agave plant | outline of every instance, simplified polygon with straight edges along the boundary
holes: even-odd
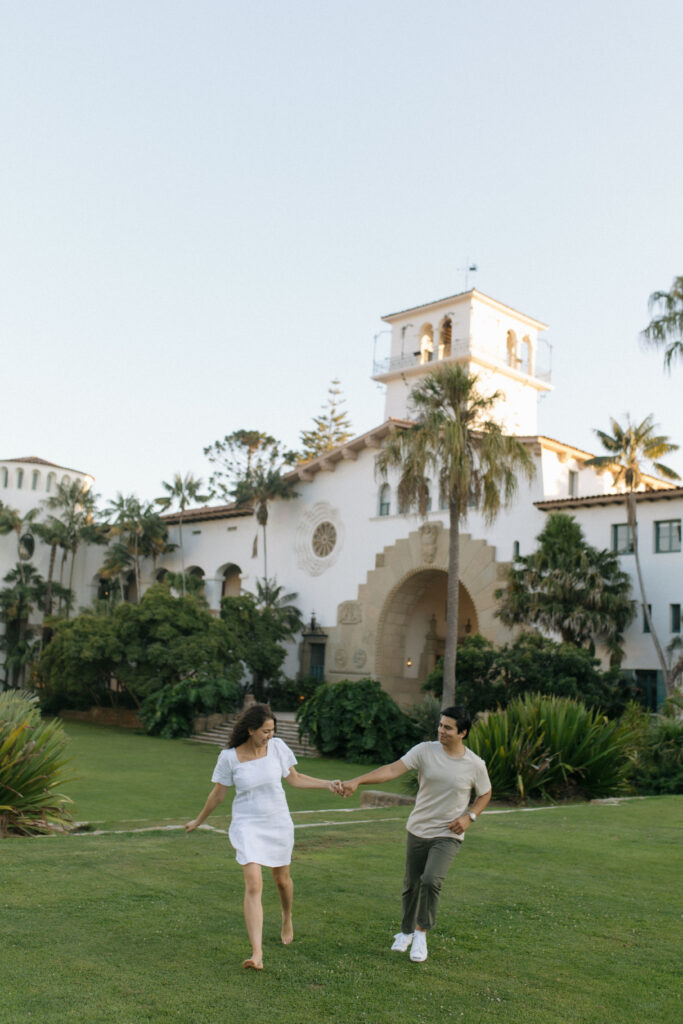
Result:
[[[11,835],[38,835],[63,830],[72,819],[65,807],[72,801],[54,790],[62,780],[62,772],[65,762],[64,752],[68,739],[59,720],[45,722],[41,720],[36,697],[21,691],[7,691],[0,694],[0,837]]]
[[[486,760],[493,791],[497,797],[524,800],[530,797],[555,799],[574,794],[590,798],[609,796],[628,789],[629,757],[632,744],[631,727],[625,722],[610,720],[578,701],[565,698],[527,694],[509,703],[505,710],[490,714],[473,728],[468,740],[470,748]]]

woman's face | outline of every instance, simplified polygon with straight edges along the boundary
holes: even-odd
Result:
[[[262,725],[257,729],[253,730],[249,730],[250,739],[256,747],[261,747],[267,744],[269,740],[274,736],[275,726],[274,720],[270,719],[266,719]]]

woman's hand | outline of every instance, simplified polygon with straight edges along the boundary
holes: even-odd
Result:
[[[336,795],[343,796],[343,788],[341,780],[330,780],[328,783],[328,787],[332,793]]]
[[[198,827],[199,823],[198,819],[194,819],[185,824],[185,831],[188,833],[194,830]]]

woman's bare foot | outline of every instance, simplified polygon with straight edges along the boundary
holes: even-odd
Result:
[[[263,970],[263,964],[262,957],[257,957],[253,956],[245,960],[242,965],[245,969]]]
[[[291,914],[286,916],[283,914],[282,920],[281,939],[283,944],[287,945],[291,943],[294,937],[293,924]]]

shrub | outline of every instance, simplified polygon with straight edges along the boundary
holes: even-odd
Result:
[[[138,713],[146,733],[167,738],[188,736],[192,733],[194,717],[200,715],[231,711],[241,705],[242,692],[237,680],[228,678],[199,677],[187,677],[150,694],[144,699]]]
[[[46,834],[65,827],[71,819],[66,809],[69,798],[54,791],[61,780],[62,769],[65,763],[64,752],[68,740],[59,721],[45,722],[41,720],[36,698],[18,690],[0,693],[0,836]]]
[[[601,671],[598,659],[587,650],[568,643],[559,643],[538,634],[525,633],[499,649],[479,635],[468,637],[458,646],[456,699],[473,714],[498,707],[505,708],[511,700],[528,692],[552,695],[580,700],[612,717],[620,715],[633,695],[633,685],[616,669]],[[422,688],[440,695],[442,691],[442,665],[441,661],[424,683]]]
[[[307,734],[320,753],[360,763],[394,761],[421,738],[416,726],[376,681],[365,679],[321,685],[297,712],[300,735]]]
[[[505,709],[492,713],[476,723],[468,737],[468,746],[486,761],[494,795],[498,798],[525,800],[530,797],[556,799],[577,795],[589,798],[604,797],[627,791],[631,749],[633,744],[633,730],[629,723],[609,720],[581,702],[565,698],[527,694],[510,702]]]
[[[683,721],[676,715],[676,708],[664,706],[662,714],[649,714],[634,704],[627,711],[624,717],[633,728],[636,738],[632,753],[631,781],[637,791],[646,794],[668,794],[683,793]]]
[[[267,701],[274,711],[296,711],[308,699],[313,695],[320,685],[320,681],[311,676],[307,676],[301,680],[293,680],[283,676],[278,680],[272,681],[267,690]]]

